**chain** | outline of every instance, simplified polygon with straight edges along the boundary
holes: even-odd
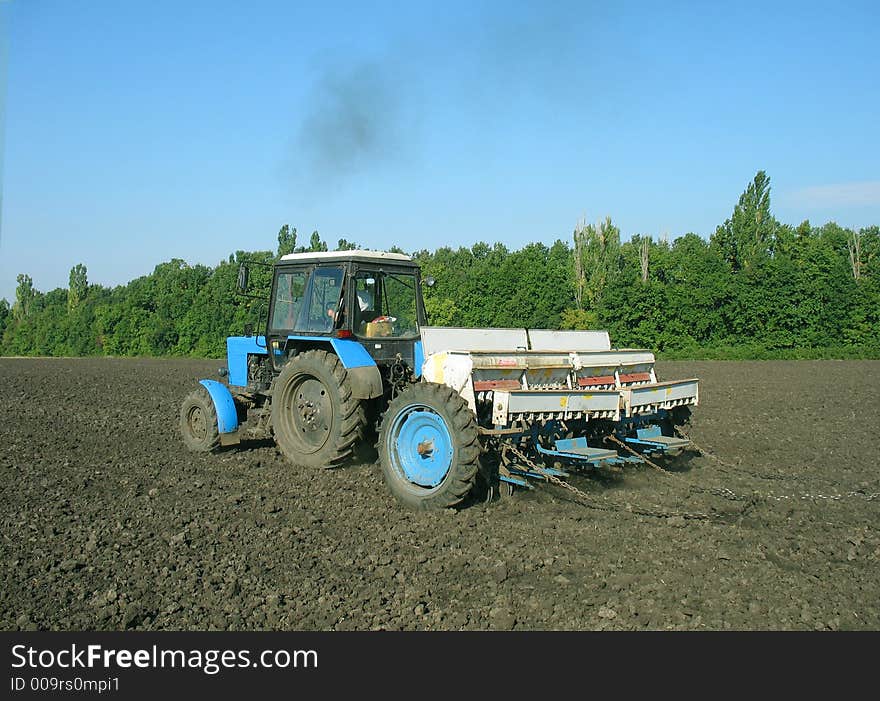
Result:
[[[844,493],[824,494],[820,493],[814,494],[808,493],[776,495],[772,493],[762,494],[755,492],[748,496],[737,495],[731,490],[727,488],[702,489],[697,487],[691,487],[695,491],[701,491],[714,494],[723,498],[736,501],[741,501],[749,499],[760,499],[772,501],[840,501],[851,498],[860,498],[870,502],[880,498],[880,493],[869,493],[862,490],[855,490]],[[745,473],[765,479],[776,480],[789,479],[785,476],[768,475],[732,465],[698,444],[686,433],[677,426],[674,431],[681,437],[689,441],[698,452],[719,464],[738,473]]]
[[[873,501],[880,498],[880,493],[869,493],[862,491],[851,491],[844,494],[832,494],[828,495],[822,494],[814,494],[804,493],[796,495],[776,495],[772,494],[763,495],[765,499],[778,501],[793,500],[816,500],[839,501],[849,498],[861,498],[867,501]]]
[[[678,436],[689,441],[694,448],[702,455],[707,457],[721,465],[730,469],[742,471],[734,465],[726,462],[712,452],[702,447],[690,436],[677,426],[673,429]]]
[[[575,487],[567,482],[550,473],[536,464],[535,462],[531,460],[522,452],[515,447],[508,444],[506,448],[521,460],[531,469],[538,473],[548,481],[569,491],[584,500],[592,502],[593,500],[591,496]]]
[[[669,474],[659,466],[646,458],[646,457],[625,444],[625,443],[617,438],[613,433],[604,438],[611,441],[624,449],[651,467],[665,476]]]
[[[711,494],[730,501],[744,501],[748,499],[745,496],[739,495],[728,488],[706,488],[690,485],[690,491],[693,492]]]
[[[624,511],[640,515],[658,518],[672,518],[676,517],[687,520],[711,521],[712,517],[708,514],[701,512],[682,512],[634,507],[630,504],[622,504],[603,498],[601,503],[593,496],[578,489],[568,482],[552,474],[536,463],[513,444],[505,443],[502,447],[502,453],[509,452],[518,458],[523,464],[549,482],[564,489],[575,496],[582,505],[595,510],[606,511]],[[853,498],[859,498],[869,502],[880,499],[880,494],[857,490],[844,493],[825,494],[819,493],[781,494],[752,492],[748,494],[738,494],[729,488],[708,488],[691,485],[689,490],[713,495],[726,500],[745,503],[741,512],[742,516],[760,501],[816,501],[828,503]],[[738,473],[743,472],[756,473],[736,467],[700,446],[682,430],[676,427],[676,433],[690,442],[699,452],[725,467]],[[662,474],[669,476],[666,471],[629,447],[612,434],[606,437],[625,449]]]
[[[625,511],[636,514],[658,518],[672,518],[676,517],[686,520],[693,520],[708,521],[712,518],[707,514],[700,512],[683,512],[635,508],[628,504],[624,505],[614,502],[610,502],[606,499],[604,504],[598,504],[593,497],[545,470],[529,458],[521,451],[509,443],[503,449],[508,450],[521,460],[530,468],[543,477],[549,482],[565,489],[573,494],[588,508],[605,511]]]
[[[732,501],[764,500],[773,501],[840,501],[851,498],[859,498],[869,502],[880,498],[880,493],[870,493],[863,491],[850,491],[845,493],[827,494],[819,493],[815,494],[807,493],[779,495],[771,493],[763,494],[756,492],[746,495],[741,495],[728,488],[704,488],[692,485],[690,488],[692,492],[698,492],[711,494]]]

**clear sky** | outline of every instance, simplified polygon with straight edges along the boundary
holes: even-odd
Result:
[[[277,229],[287,222],[306,240],[314,228],[331,244],[343,237],[374,249],[396,245],[408,250],[501,241],[511,248],[569,238],[577,220],[611,216],[624,233],[677,236],[692,231],[707,237],[730,215],[740,193],[759,168],[771,175],[773,213],[786,223],[835,221],[846,226],[880,225],[880,3],[668,2],[297,2],[293,0],[0,0],[0,46],[2,221],[0,232],[0,296],[13,300],[17,273],[29,273],[40,291],[66,286],[71,266],[85,263],[91,283],[121,284],[172,258],[214,265],[234,250],[275,250]]]

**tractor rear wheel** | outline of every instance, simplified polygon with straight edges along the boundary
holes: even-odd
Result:
[[[474,486],[478,471],[480,444],[475,416],[461,396],[446,385],[422,382],[406,388],[390,403],[382,421],[378,446],[383,473],[388,487],[394,496],[409,507],[420,510],[448,508],[461,503]]]
[[[204,386],[200,386],[185,398],[181,408],[180,417],[180,428],[185,445],[194,452],[211,452],[217,450],[220,446],[220,438],[217,412],[210,394]]]
[[[310,467],[334,467],[351,456],[357,442],[361,440],[366,422],[361,401],[353,397],[346,370],[336,355],[319,350],[312,350],[297,355],[288,362],[274,383],[272,401],[272,424],[276,442],[284,456],[294,464]]]

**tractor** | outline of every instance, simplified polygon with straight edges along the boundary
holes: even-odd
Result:
[[[676,431],[699,400],[698,379],[659,382],[650,350],[612,349],[608,332],[512,328],[477,329],[428,326],[422,292],[422,284],[432,285],[412,258],[397,253],[354,250],[283,255],[274,265],[263,334],[255,335],[249,324],[243,335],[227,338],[227,366],[219,371],[224,381],[205,379],[183,400],[179,425],[187,448],[207,453],[251,439],[272,439],[289,462],[308,469],[340,466],[374,443],[388,489],[399,501],[415,509],[449,508],[462,504],[481,485],[488,494],[531,488],[535,480],[563,480],[573,471],[679,455],[692,445]],[[247,295],[250,266],[242,263],[238,276],[239,291]]]

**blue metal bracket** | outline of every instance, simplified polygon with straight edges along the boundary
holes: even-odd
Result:
[[[511,473],[525,477],[542,478],[543,474],[532,470],[509,467],[507,468]],[[546,473],[557,477],[564,478],[570,476],[568,473],[556,468],[551,468],[542,466],[541,469]]]
[[[649,449],[645,452],[663,451],[665,447],[662,443],[631,437],[625,437],[624,441],[629,444],[639,446],[644,446]]]
[[[533,486],[525,480],[516,477],[510,476],[500,475],[499,478],[500,481],[504,482],[529,489],[533,489]]]
[[[637,434],[638,438],[643,439],[649,439],[649,438],[662,436],[660,426],[652,424],[645,427],[637,429]]]
[[[642,446],[645,453],[669,453],[676,454],[690,445],[690,441],[686,439],[672,437],[663,435],[659,426],[654,425],[650,425],[637,431],[637,437],[623,437],[626,443],[638,446]]]
[[[585,462],[591,465],[597,465],[606,461],[611,461],[617,458],[616,451],[590,447],[585,437],[570,439],[559,439],[554,444],[557,450],[553,450],[542,447],[536,439],[533,443],[540,454]]]

